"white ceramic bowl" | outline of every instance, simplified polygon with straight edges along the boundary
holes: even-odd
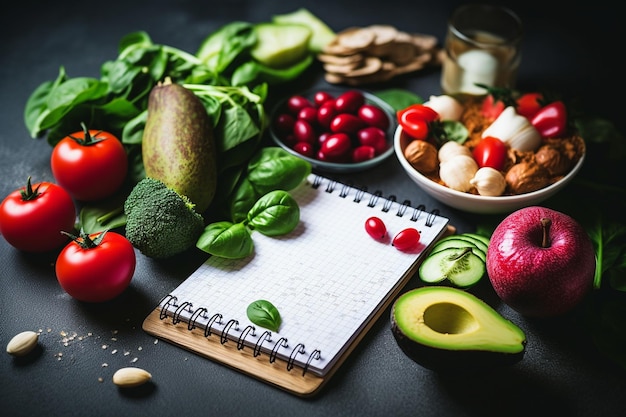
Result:
[[[573,179],[583,165],[585,155],[584,154],[570,172],[562,179],[544,188],[533,192],[511,196],[483,196],[457,191],[433,181],[414,169],[404,156],[404,149],[412,139],[404,133],[402,127],[398,126],[394,135],[394,147],[397,158],[409,177],[426,193],[440,202],[457,209],[473,213],[488,214],[508,213],[527,206],[536,205],[554,195]]]
[[[279,136],[274,130],[272,122],[276,116],[285,110],[287,98],[278,103],[272,110],[270,114],[270,121],[269,132],[274,142],[288,152],[309,162],[314,169],[331,173],[351,173],[363,171],[378,165],[394,154],[393,139],[397,124],[393,108],[384,101],[371,93],[359,90],[364,94],[366,103],[377,105],[386,113],[390,122],[386,134],[388,147],[384,152],[371,159],[365,161],[353,163],[340,163],[324,161],[302,155],[294,150],[287,144],[281,140]],[[320,88],[320,89],[299,93],[312,101],[316,91],[326,91],[333,95],[335,98],[349,89],[327,88]]]

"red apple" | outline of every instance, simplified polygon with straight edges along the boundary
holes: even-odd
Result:
[[[507,216],[496,228],[491,237],[486,260],[486,265],[489,278],[495,291],[502,301],[523,315],[531,317],[549,317],[564,314],[579,304],[592,287],[596,264],[595,251],[590,238],[582,226],[573,218],[563,213],[543,207],[533,206],[520,209]]]

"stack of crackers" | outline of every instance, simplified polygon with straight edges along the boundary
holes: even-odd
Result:
[[[335,84],[360,85],[387,81],[396,76],[419,70],[429,65],[440,65],[440,55],[436,37],[424,34],[412,34],[401,31],[390,25],[371,25],[366,27],[352,27],[337,33],[336,37],[318,55],[318,59],[323,63],[326,81]]]

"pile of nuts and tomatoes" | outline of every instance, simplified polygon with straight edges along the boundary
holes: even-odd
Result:
[[[310,99],[305,95],[298,94],[290,96],[272,117],[272,132],[284,144],[299,154],[320,161],[335,163],[357,163],[370,160],[382,154],[391,146],[388,137],[388,131],[392,121],[388,113],[380,106],[368,100],[365,94],[359,90],[350,90],[334,95],[327,91],[319,90]]]
[[[584,140],[576,133],[569,120],[566,107],[561,100],[544,101],[541,93],[534,92],[499,98],[491,93],[484,96],[431,96],[427,102],[410,106],[397,112],[398,122],[405,134],[412,139],[403,151],[404,156],[415,169],[432,180],[458,191],[486,196],[518,195],[535,191],[555,183],[568,174],[585,153]]]

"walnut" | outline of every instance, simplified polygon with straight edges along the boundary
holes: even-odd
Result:
[[[438,167],[438,151],[436,147],[427,141],[421,140],[412,140],[407,146],[404,151],[404,155],[407,160],[415,169],[421,173],[429,173],[435,171]]]
[[[521,194],[535,191],[549,185],[550,181],[550,176],[547,170],[542,166],[532,161],[527,162],[522,162],[515,165],[509,169],[505,176],[506,182],[513,194]]]
[[[553,176],[563,175],[569,171],[572,165],[572,161],[567,154],[552,146],[548,145],[543,145],[538,150],[535,155],[536,162],[543,167]]]

